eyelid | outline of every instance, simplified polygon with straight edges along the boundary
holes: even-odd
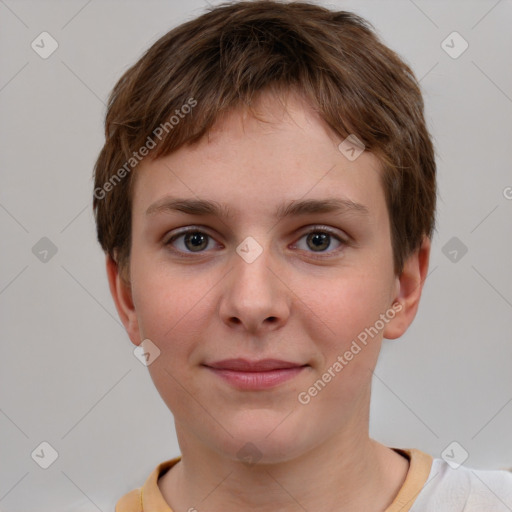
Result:
[[[182,228],[178,228],[172,231],[173,234],[168,237],[164,243],[165,245],[179,236],[192,232],[200,232],[206,234],[212,238],[215,238],[210,234],[210,230],[208,227],[200,225],[189,225]]]
[[[343,233],[340,233],[340,230],[325,225],[319,224],[314,224],[303,227],[299,230],[300,236],[302,236],[311,232],[317,232],[315,231],[325,232],[334,236],[345,243],[348,243],[349,239],[349,236]]]

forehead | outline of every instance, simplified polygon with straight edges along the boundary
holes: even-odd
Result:
[[[167,194],[178,197],[207,198],[229,206],[231,211],[259,214],[274,212],[285,202],[300,199],[331,198],[336,197],[367,205],[375,213],[385,203],[380,177],[380,163],[374,155],[366,151],[354,160],[348,159],[338,146],[343,139],[337,136],[303,98],[291,93],[284,97],[271,94],[262,95],[251,111],[244,106],[222,116],[208,133],[196,144],[182,147],[171,154],[153,161],[145,159],[136,170],[133,203],[134,214],[142,214],[152,204]]]

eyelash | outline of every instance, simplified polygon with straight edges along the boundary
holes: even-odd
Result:
[[[313,258],[324,259],[338,254],[343,248],[349,244],[348,240],[342,237],[331,229],[324,226],[312,226],[309,230],[301,234],[299,240],[312,233],[323,233],[329,235],[334,238],[340,243],[340,247],[332,251],[324,252],[307,251]],[[170,250],[184,258],[190,258],[207,252],[206,250],[195,252],[177,250],[171,246],[173,242],[189,233],[198,233],[206,235],[211,240],[215,239],[199,226],[192,226],[177,233],[170,237],[164,244],[166,246],[170,248]],[[294,247],[297,243],[296,241],[293,245]]]

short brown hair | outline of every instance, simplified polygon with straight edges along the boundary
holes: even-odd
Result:
[[[95,189],[93,203],[99,244],[118,264],[123,276],[129,267],[131,239],[131,205],[134,179],[127,162],[134,168],[138,162],[134,156],[152,141],[151,158],[164,157],[184,145],[198,141],[224,113],[243,105],[250,105],[263,92],[297,90],[341,138],[355,134],[382,164],[382,180],[390,221],[395,274],[401,273],[405,259],[420,246],[423,236],[431,238],[435,225],[436,171],[434,148],[423,115],[424,104],[419,85],[410,67],[394,52],[381,42],[369,22],[351,12],[335,11],[305,2],[282,3],[270,0],[258,0],[221,4],[200,16],[175,28],[155,42],[135,64],[119,79],[110,96],[105,122],[105,143],[95,164],[94,175]],[[178,123],[171,123],[171,116],[181,113]]]

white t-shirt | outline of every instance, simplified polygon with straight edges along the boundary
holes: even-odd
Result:
[[[512,472],[500,470],[478,470],[460,466],[454,470],[444,459],[435,458],[432,463],[432,467],[427,480],[411,507],[409,512],[512,512]]]

